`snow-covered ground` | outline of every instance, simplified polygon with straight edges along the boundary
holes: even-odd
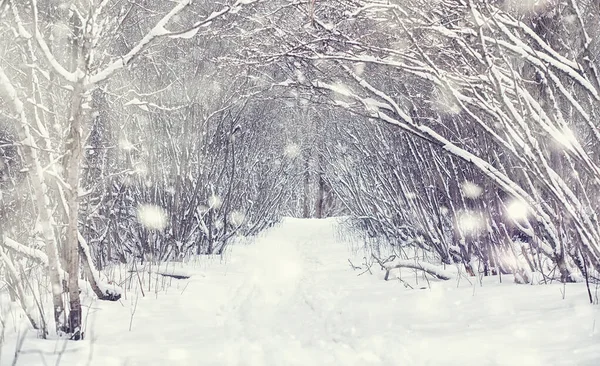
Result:
[[[462,365],[600,365],[600,306],[589,305],[585,287],[581,284],[534,286],[515,285],[506,277],[501,285],[497,277],[485,278],[482,286],[475,278],[446,281],[427,281],[407,270],[402,277],[416,288],[411,290],[398,280],[383,282],[383,272],[373,266],[373,275],[350,268],[348,258],[357,266],[363,261],[361,253],[352,253],[347,244],[337,237],[336,219],[312,220],[288,219],[266,232],[253,245],[233,247],[225,261],[203,260],[180,269],[192,277],[186,280],[168,280],[173,284],[164,291],[146,291],[144,296],[130,293],[120,302],[93,302],[86,311],[87,321],[86,340],[79,342],[36,339],[33,333],[19,338],[15,332],[19,320],[9,314],[3,316],[6,326],[0,365],[13,365],[15,348],[20,348],[16,365],[130,365]]]

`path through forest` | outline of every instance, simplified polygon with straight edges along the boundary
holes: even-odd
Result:
[[[600,363],[600,314],[598,306],[588,305],[584,287],[580,285],[559,285],[526,287],[508,283],[498,284],[498,278],[487,278],[482,287],[475,279],[456,281],[430,282],[430,290],[408,289],[399,281],[382,281],[383,273],[377,269],[361,276],[349,266],[348,257],[357,265],[362,262],[362,253],[351,253],[346,242],[337,236],[338,226],[336,219],[318,220],[286,219],[282,224],[263,233],[254,244],[233,247],[226,261],[211,260],[190,265],[185,269],[193,275],[189,280],[175,281],[166,292],[145,291],[145,296],[130,294],[120,303],[93,302],[87,313],[87,339],[81,342],[42,341],[29,334],[24,341],[17,365],[266,365],[596,365]],[[9,329],[0,365],[11,365],[17,338]],[[428,285],[422,278],[406,272],[405,279],[420,287]],[[566,299],[560,293],[566,289]]]

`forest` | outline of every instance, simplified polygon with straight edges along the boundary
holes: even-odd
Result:
[[[0,0],[0,293],[26,315],[28,325],[42,339],[58,334],[73,340],[82,339],[85,314],[82,288],[89,285],[96,299],[116,302],[124,300],[123,284],[115,284],[106,274],[118,266],[142,268],[201,257],[222,257],[245,238],[256,238],[286,218],[344,218],[342,228],[366,253],[363,265],[389,271],[410,268],[438,280],[503,276],[520,285],[578,283],[585,287],[582,300],[597,305],[600,268],[600,4],[597,0],[199,0]]]

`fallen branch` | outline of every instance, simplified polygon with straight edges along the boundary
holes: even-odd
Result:
[[[348,257],[348,261],[350,265],[350,267],[354,270],[361,270],[362,268],[358,266],[356,266],[352,263],[350,259]]]
[[[89,253],[89,249],[85,241],[81,235],[79,235],[79,240],[80,252],[83,257],[84,268],[88,276],[90,285],[95,294],[100,300],[115,301],[119,300],[121,296],[121,292],[119,287],[102,283],[95,273],[94,268]],[[37,249],[31,248],[7,237],[4,237],[0,245],[17,253],[27,257],[48,268],[48,258],[45,253]],[[60,274],[62,281],[66,281],[69,274],[62,269]]]
[[[364,258],[364,263],[366,267],[366,270],[359,274],[357,275],[359,276],[364,274],[368,272],[372,275],[373,274],[371,270],[371,268],[372,264],[369,264],[366,255]]]
[[[389,257],[383,261],[374,255],[372,255],[375,260],[379,263],[382,269],[386,270],[386,274],[384,280],[389,281],[390,270],[401,268],[408,268],[422,271],[438,279],[443,280],[450,280],[452,277],[452,273],[444,269],[429,263],[425,262],[420,262],[416,260],[407,260],[397,259],[395,255]]]
[[[150,275],[155,274],[176,279],[188,279],[192,276],[191,275],[187,273],[184,272],[186,271],[178,271],[173,269],[169,270],[162,270],[158,269],[160,270],[151,271],[149,270],[148,272]],[[129,270],[129,273],[139,273],[139,271],[137,270]]]
[[[89,246],[83,236],[78,231],[78,238],[80,253],[82,257],[84,266],[91,288],[100,300],[117,301],[121,298],[122,290],[120,287],[114,284],[107,284],[101,281],[97,275],[97,271],[94,267],[91,257]]]
[[[158,274],[163,276],[165,277],[169,277],[177,279],[188,279],[191,277],[188,275],[181,275],[175,274],[163,273],[157,272]]]

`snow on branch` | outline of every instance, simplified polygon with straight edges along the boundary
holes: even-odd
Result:
[[[377,3],[373,4],[367,4],[351,13],[348,15],[352,18],[356,17],[360,14],[364,12],[369,12],[386,11],[397,10],[405,16],[409,16],[407,12],[397,4],[392,4]]]
[[[144,101],[134,97],[132,100],[123,104],[125,106],[136,106],[141,109],[147,112],[151,110],[147,107],[151,107],[155,109],[166,111],[175,111],[184,108],[184,105],[173,107],[167,107],[155,104],[155,103]]]
[[[40,32],[38,28],[37,19],[37,0],[32,0],[33,11],[34,13],[34,18],[35,38],[43,53],[47,61],[55,72],[66,80],[70,82],[77,82],[78,78],[78,73],[74,73],[69,71],[62,66],[54,56],[51,51]],[[79,74],[83,71],[79,70]]]
[[[101,300],[116,301],[120,299],[123,291],[118,285],[105,283],[100,279],[92,261],[90,249],[84,237],[78,231],[78,239],[80,251],[88,277],[89,277],[90,284],[97,297]]]
[[[19,98],[15,89],[1,67],[0,68],[0,98],[4,99],[8,103],[15,114],[20,115],[23,111],[23,104]]]
[[[529,27],[524,23],[515,19],[509,19],[507,14],[503,14],[497,17],[499,22],[520,30],[530,37],[548,54],[569,67],[576,70],[580,70],[580,66],[574,61],[568,59],[560,54],[555,50]],[[502,30],[508,35],[512,37],[512,33],[502,26]],[[520,41],[514,36],[511,39],[517,40],[519,46],[524,45],[524,43]],[[530,46],[525,46],[529,51],[535,53]]]
[[[91,76],[88,82],[90,84],[94,84],[103,81],[119,70],[123,68],[127,65],[148,46],[151,42],[160,37],[170,33],[164,28],[170,20],[190,4],[192,0],[182,0],[153,27],[128,53],[109,64],[106,68]]]
[[[108,78],[113,74],[126,66],[136,57],[147,48],[150,43],[157,39],[162,37],[181,38],[188,39],[194,37],[200,27],[207,26],[213,21],[229,13],[237,12],[241,6],[251,4],[259,0],[239,0],[232,6],[225,6],[221,9],[212,13],[202,20],[195,22],[192,26],[181,31],[170,31],[165,28],[172,18],[179,13],[186,7],[191,4],[191,0],[182,0],[157,23],[129,52],[117,60],[112,62],[105,68],[90,77],[88,81],[90,85],[100,82]]]
[[[4,237],[2,243],[3,246],[25,256],[33,259],[42,264],[46,266],[48,265],[48,257],[43,251],[33,248],[27,246],[19,243],[16,241],[7,237]]]
[[[34,260],[45,267],[49,267],[49,261],[47,255],[43,251],[33,248],[29,247],[18,242],[5,236],[0,243],[4,247],[24,256]],[[68,274],[64,270],[60,269],[59,274],[62,279],[68,279]]]
[[[222,16],[227,13],[232,11],[232,7],[227,6],[222,9],[218,11],[212,13],[206,18],[193,24],[192,26],[182,31],[173,32],[169,32],[168,36],[172,38],[181,38],[188,39],[193,37],[198,31],[200,27],[209,25],[212,21]]]
[[[362,104],[373,118],[378,118],[385,120],[384,116],[388,116],[380,110],[380,109],[396,112],[395,108],[382,102],[378,102],[372,98],[364,98],[352,92],[349,88],[345,88],[339,85],[333,85],[329,83],[317,80],[312,83],[314,87],[327,90],[353,99]],[[387,121],[391,124],[398,126],[407,131],[419,136],[419,137],[426,138],[425,136],[421,134],[412,127],[412,121],[406,113],[401,113],[402,121],[396,120],[394,118],[393,122]],[[336,104],[348,109],[351,107],[349,103],[338,103]],[[400,111],[399,107],[397,110]],[[404,123],[405,121],[409,123]]]
[[[373,258],[379,263],[382,268],[386,270],[385,281],[389,280],[390,271],[394,269],[404,268],[408,268],[422,271],[433,276],[438,279],[443,280],[449,280],[453,278],[453,274],[450,272],[440,267],[429,263],[416,260],[405,260],[397,258],[394,254],[384,261],[373,255]]]
[[[536,213],[536,219],[546,229],[552,240],[556,245],[556,250],[560,250],[560,242],[557,229],[543,206],[506,174],[495,167],[487,161],[463,148],[456,145],[429,127],[425,125],[415,123],[396,103],[390,105],[391,97],[365,80],[350,72],[350,74],[363,88],[382,100],[384,104],[388,102],[388,107],[384,108],[371,102],[365,98],[348,90],[345,91],[346,96],[363,104],[372,117],[399,127],[403,130],[438,146],[451,155],[473,166],[486,176],[500,188],[528,206]],[[318,81],[313,84],[317,87],[337,92],[336,88],[326,83]],[[385,112],[388,111],[393,111],[398,118]],[[349,67],[344,69],[348,71]]]
[[[600,100],[600,95],[591,82],[583,75],[577,62],[568,59],[552,49],[552,47],[545,42],[523,23],[511,19],[509,15],[503,12],[494,12],[493,19],[486,19],[485,24],[496,24],[499,31],[507,37],[511,42],[500,39],[496,36],[484,36],[480,35],[485,41],[491,44],[495,44],[520,56],[542,69],[546,69],[547,65],[553,67],[567,75],[585,89],[593,96],[595,100]],[[540,50],[535,50],[514,34],[506,25],[517,28],[521,30],[535,41],[542,49]],[[471,10],[479,24],[485,17],[472,6]],[[463,28],[461,31],[476,36],[475,30]],[[451,31],[445,29],[446,33]]]
[[[103,283],[98,277],[94,270],[94,266],[91,262],[91,258],[89,254],[89,248],[80,233],[79,236],[79,242],[81,251],[83,254],[84,264],[90,278],[90,285],[100,300],[116,301],[121,297],[122,289],[115,285]],[[49,261],[47,256],[43,251],[29,247],[7,237],[3,237],[0,245],[14,252],[29,258],[47,267],[49,266]],[[62,270],[60,270],[61,279],[66,280],[69,274]]]
[[[27,300],[24,289],[23,289],[19,275],[11,259],[7,255],[4,251],[4,249],[0,249],[0,257],[4,263],[8,273],[13,279],[12,284],[13,289],[17,292],[18,296],[17,297],[23,311],[30,322],[33,328],[39,331],[40,327],[38,323],[42,323],[36,320],[30,310],[30,305]]]

